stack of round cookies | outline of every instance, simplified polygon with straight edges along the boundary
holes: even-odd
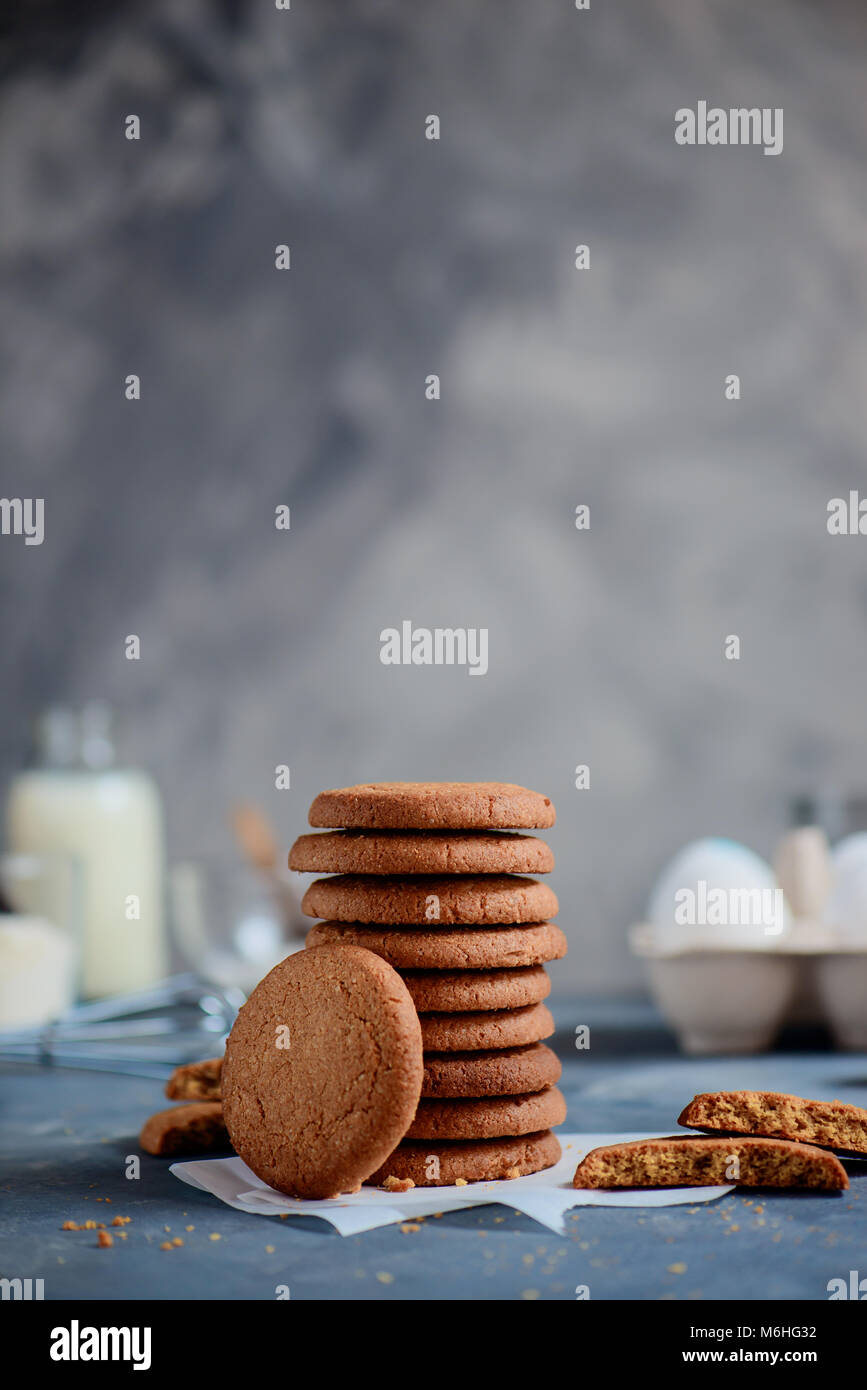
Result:
[[[543,1001],[551,990],[544,963],[566,954],[565,936],[549,919],[559,910],[554,892],[535,877],[553,868],[553,854],[544,842],[522,831],[553,826],[556,812],[548,798],[516,785],[497,783],[383,783],[323,792],[311,804],[309,823],[328,832],[301,836],[290,851],[289,867],[300,872],[334,874],[314,881],[304,896],[304,913],[322,919],[308,933],[307,947],[336,942],[364,947],[388,961],[401,975],[418,1010],[424,1053],[423,1097],[404,1139],[369,1181],[411,1181],[418,1185],[437,1185],[520,1176],[552,1166],[560,1157],[560,1145],[550,1129],[565,1119],[566,1104],[556,1084],[562,1068],[554,1052],[541,1041],[555,1032],[552,1016]]]

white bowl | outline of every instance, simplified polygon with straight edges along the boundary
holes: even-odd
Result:
[[[689,950],[674,952],[661,945],[657,936],[645,926],[634,928],[630,935],[633,950],[646,960],[653,999],[676,1033],[682,1050],[694,1054],[750,1053],[764,1050],[771,1046],[796,992],[800,973],[798,956],[779,950]]]

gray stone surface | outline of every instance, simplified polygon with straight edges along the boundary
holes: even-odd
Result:
[[[0,539],[5,671],[0,775],[20,764],[29,713],[49,699],[107,695],[123,716],[128,754],[154,770],[165,793],[173,852],[229,847],[226,807],[238,795],[259,799],[291,841],[319,787],[384,778],[507,778],[544,789],[558,802],[556,881],[573,947],[559,980],[602,992],[640,982],[624,940],[661,860],[694,834],[725,831],[769,853],[795,787],[864,785],[865,541],[827,537],[826,501],[864,482],[865,323],[864,70],[867,24],[860,5],[629,0],[577,13],[566,1],[414,4],[297,0],[287,15],[267,5],[158,0],[146,6],[102,6],[89,26],[50,5],[12,21],[0,94],[0,323],[0,442],[4,494],[46,497],[46,543]],[[380,666],[378,632],[406,617],[423,626],[488,626],[491,670],[482,680],[455,669],[393,669]],[[785,151],[677,148],[673,111],[698,101],[785,107]],[[273,791],[273,766],[292,765],[292,792]],[[591,764],[591,792],[572,790],[575,763]],[[123,378],[141,373],[142,402],[123,401]],[[142,143],[123,140],[122,118],[141,115]],[[723,376],[742,375],[742,401],[723,400]],[[273,247],[291,243],[292,271],[273,270]],[[572,269],[575,243],[591,244],[590,273]],[[742,636],[742,661],[723,661],[726,634]],[[125,634],[142,636],[142,662],[124,660]],[[443,400],[424,400],[426,373],[442,375]],[[592,505],[592,531],[575,532],[576,503]],[[274,531],[273,508],[292,506],[292,532]],[[423,140],[427,113],[442,116],[441,142]]]

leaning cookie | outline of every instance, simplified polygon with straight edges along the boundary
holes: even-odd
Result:
[[[239,1012],[227,1043],[222,1082],[226,1125],[237,1153],[263,1182],[295,1197],[330,1198],[359,1189],[363,1180],[378,1168],[404,1135],[417,1109],[423,1074],[421,1032],[416,1010],[400,976],[377,955],[353,946],[325,945],[288,955],[257,986]]]
[[[219,1057],[199,1062],[181,1065],[171,1075],[166,1085],[165,1094],[170,1100],[219,1100],[221,1095],[220,1087],[223,1058]]]
[[[686,1127],[708,1131],[772,1137],[815,1144],[826,1148],[867,1155],[867,1110],[837,1100],[819,1101],[781,1093],[738,1091],[700,1094],[695,1097],[680,1115],[678,1123]]]
[[[548,886],[536,880],[516,875],[423,875],[412,877],[345,875],[315,880],[302,899],[302,910],[307,916],[349,922],[404,925],[420,923],[435,929],[439,924],[506,924],[542,921],[558,913],[557,897]]]
[[[595,1148],[578,1165],[573,1180],[574,1188],[666,1188],[727,1185],[762,1187],[789,1187],[834,1190],[848,1188],[848,1176],[837,1158],[824,1150],[805,1144],[769,1138],[745,1137],[707,1138],[697,1136],[641,1140]]]
[[[223,1110],[220,1102],[203,1101],[172,1107],[152,1115],[145,1123],[140,1134],[139,1141],[145,1152],[158,1156],[174,1156],[191,1155],[230,1150],[231,1145],[223,1118]]]
[[[520,1136],[485,1140],[450,1141],[403,1141],[368,1182],[374,1185],[382,1185],[390,1178],[412,1181],[416,1187],[431,1186],[446,1186],[473,1182],[512,1179],[552,1167],[560,1160],[562,1150],[558,1139],[549,1130]]]

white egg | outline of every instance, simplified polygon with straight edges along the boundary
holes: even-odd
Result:
[[[867,943],[867,832],[848,836],[839,842],[832,851],[832,888],[826,911],[826,920],[834,929],[839,938],[849,944]]]
[[[667,947],[685,947],[691,944],[718,949],[738,949],[772,945],[789,930],[790,918],[781,890],[777,888],[774,872],[767,862],[740,843],[722,838],[708,838],[689,843],[672,859],[659,876],[649,901],[648,919]]]

